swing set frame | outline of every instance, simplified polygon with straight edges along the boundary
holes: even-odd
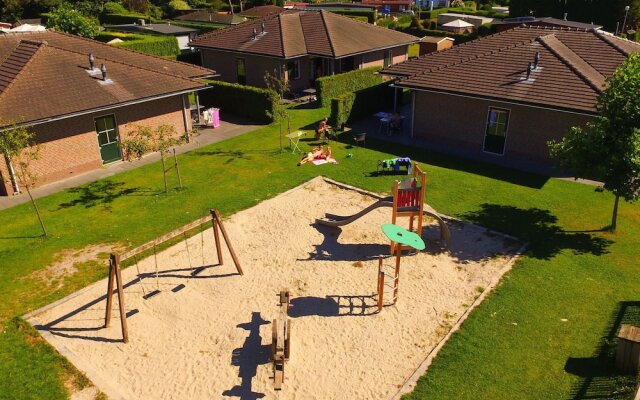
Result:
[[[155,253],[156,246],[185,233],[210,221],[212,222],[212,227],[214,234],[218,264],[223,265],[222,249],[220,239],[221,234],[228,248],[235,266],[239,275],[243,275],[243,271],[223,224],[222,219],[219,213],[216,209],[211,209],[209,215],[205,216],[135,248],[120,254],[115,253],[111,253],[109,261],[109,271],[106,301],[107,301],[106,307],[104,328],[106,328],[110,326],[114,292],[118,297],[118,304],[122,334],[122,339],[124,343],[128,343],[129,339],[121,270],[121,264],[128,259],[135,257],[139,254],[153,248]]]

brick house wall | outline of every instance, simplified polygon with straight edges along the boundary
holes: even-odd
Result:
[[[133,125],[145,125],[153,128],[163,125],[171,125],[175,127],[178,134],[182,135],[185,131],[185,120],[183,116],[186,115],[187,130],[191,130],[191,121],[189,115],[189,102],[185,94],[185,105],[183,109],[183,96],[180,95],[138,104],[65,119],[37,125],[31,128],[40,147],[39,154],[39,159],[32,162],[32,171],[37,178],[37,185],[54,182],[77,174],[99,168],[103,166],[94,122],[94,118],[108,115],[114,115],[118,128],[120,142],[126,139]],[[0,195],[13,195],[13,190],[8,167],[3,157],[0,157],[0,174],[3,178],[0,182]]]
[[[415,91],[413,137],[428,139],[428,143],[441,150],[501,164],[512,165],[536,166],[548,169],[553,168],[553,161],[549,156],[547,141],[559,139],[566,135],[572,126],[583,126],[594,118],[587,115],[550,110],[450,95]],[[482,151],[487,123],[489,107],[508,110],[509,115],[504,152],[503,156]]]
[[[245,59],[246,84],[258,87],[265,87],[264,76],[267,71],[271,73],[275,70],[283,70],[287,79],[286,65],[287,61],[275,58],[207,49],[201,49],[201,58],[203,67],[212,69],[219,73],[221,81],[237,83],[236,59],[241,58]],[[307,56],[294,59],[300,62],[300,79],[289,81],[292,91],[299,92],[314,85],[311,77],[313,59]],[[355,68],[363,68],[376,66],[383,67],[385,50],[380,50],[355,56],[354,63]],[[393,64],[399,63],[407,60],[407,45],[392,48]]]

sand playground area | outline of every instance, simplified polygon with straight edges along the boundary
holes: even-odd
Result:
[[[135,266],[122,270],[130,342],[122,343],[116,300],[111,327],[104,329],[106,279],[31,314],[28,319],[56,349],[81,370],[111,399],[329,399],[392,399],[462,317],[483,298],[513,264],[522,242],[474,225],[447,219],[451,234],[451,251],[442,251],[438,225],[428,220],[423,231],[426,251],[402,257],[398,301],[377,313],[378,255],[389,255],[389,243],[379,226],[390,221],[391,209],[382,207],[339,229],[317,225],[314,220],[327,212],[346,215],[356,213],[378,199],[361,192],[342,187],[320,177],[223,220],[245,275],[238,275],[225,247],[223,265],[218,265],[212,228],[157,254],[158,276],[154,256],[138,261],[141,281]],[[275,392],[271,359],[272,321],[279,312],[277,293],[285,288],[291,291],[291,358],[287,361],[283,389]],[[160,293],[145,300],[144,295],[158,289]],[[393,257],[384,261],[391,266]]]

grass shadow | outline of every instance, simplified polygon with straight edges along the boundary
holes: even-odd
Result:
[[[622,374],[615,369],[616,338],[622,324],[628,324],[640,326],[640,301],[624,301],[618,303],[612,314],[592,357],[576,358],[572,357],[567,360],[564,368],[566,372],[579,377],[578,382],[573,385],[569,399],[573,400],[600,399],[626,400],[632,398],[636,384],[634,376]]]
[[[564,249],[570,249],[576,254],[585,254],[602,255],[607,253],[613,241],[584,233],[567,232],[557,225],[557,218],[547,210],[536,208],[523,209],[513,206],[483,203],[479,210],[468,212],[460,217],[465,220],[501,232],[507,233],[530,242],[527,252],[527,256],[535,258],[548,260]]]

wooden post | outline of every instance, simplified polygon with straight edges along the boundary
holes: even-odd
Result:
[[[382,311],[383,305],[383,299],[384,285],[385,277],[384,272],[380,271],[378,274],[378,312]]]
[[[211,210],[212,215],[220,229],[221,232],[233,260],[237,270],[240,275],[244,275],[234,250],[231,244],[230,240],[222,223],[221,216],[216,209]],[[219,242],[217,243],[218,249],[218,253],[220,256],[221,252],[219,245]]]
[[[212,224],[215,242],[218,260],[218,265],[223,265],[223,259],[222,252],[219,235],[218,225],[218,221],[216,215],[216,211],[212,210],[211,209],[212,220]]]
[[[120,256],[116,254],[112,253],[110,257],[110,267],[108,283],[107,302],[105,314],[105,328],[110,326],[111,312],[113,304],[113,292],[114,282],[115,280],[118,298],[122,335],[124,344],[128,342],[128,332],[123,289],[122,278],[120,267]]]
[[[108,288],[107,291],[107,301],[105,313],[105,320],[104,327],[107,328],[110,324],[112,304],[113,290],[115,276],[115,264],[114,266],[115,255],[113,252],[110,257],[109,266]]]

